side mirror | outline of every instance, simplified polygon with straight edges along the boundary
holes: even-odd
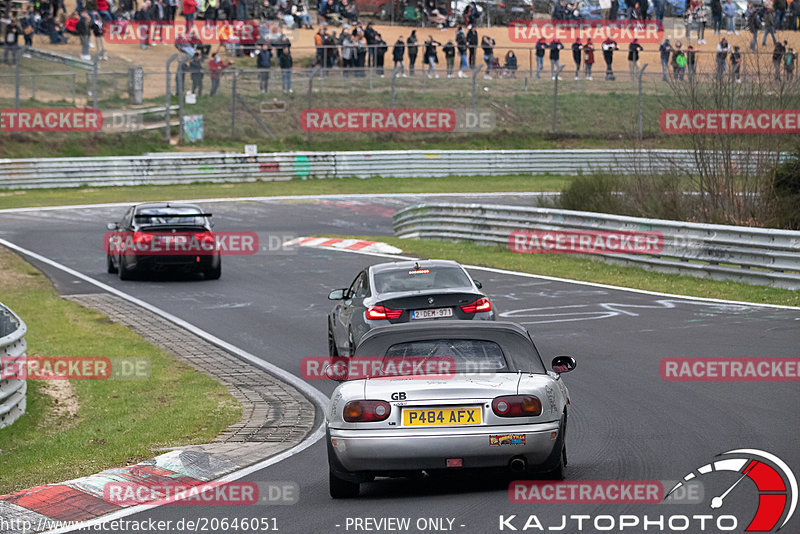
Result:
[[[481,289],[482,287],[482,283],[480,281],[473,279],[473,281],[475,285],[478,289]]]
[[[107,229],[112,231],[117,230],[118,230],[118,223],[111,222],[113,223],[107,223]]]
[[[331,291],[328,296],[329,301],[330,300],[343,300],[345,297],[346,289],[337,289],[332,291]]]
[[[573,370],[576,368],[577,364],[576,360],[570,356],[557,356],[552,360],[551,365],[554,372],[559,373],[565,373]]]

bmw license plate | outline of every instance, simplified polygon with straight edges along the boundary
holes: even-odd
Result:
[[[436,426],[459,425],[481,425],[481,407],[465,407],[463,408],[441,408],[419,409],[403,409],[403,426]]]
[[[436,309],[413,310],[411,314],[411,319],[426,319],[448,317],[453,317],[453,312],[452,308],[434,308]]]

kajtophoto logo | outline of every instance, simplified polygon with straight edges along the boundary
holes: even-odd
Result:
[[[758,494],[758,507],[744,532],[776,532],[782,529],[792,517],[796,509],[798,500],[798,485],[794,473],[782,459],[771,453],[757,449],[735,449],[716,455],[722,458],[699,467],[686,475],[667,493],[665,500],[686,483],[721,474],[731,474],[733,481],[723,493],[712,498],[709,505],[711,509],[718,510],[722,508],[727,497],[738,488],[744,488],[739,484],[746,478],[755,484]]]

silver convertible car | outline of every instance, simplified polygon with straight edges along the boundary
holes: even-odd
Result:
[[[417,476],[420,472],[480,468],[499,468],[560,480],[564,478],[567,461],[565,438],[570,397],[560,375],[575,368],[576,362],[570,355],[553,358],[550,371],[546,369],[529,333],[522,326],[507,322],[450,321],[412,323],[376,328],[367,333],[357,347],[353,358],[343,358],[347,365],[380,371],[367,377],[343,382],[334,390],[326,415],[327,445],[330,474],[330,493],[333,498],[357,497],[361,483],[380,477]]]

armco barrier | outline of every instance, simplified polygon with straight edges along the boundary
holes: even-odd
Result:
[[[606,262],[634,265],[656,271],[792,289],[800,289],[800,232],[792,231],[694,223],[542,208],[495,205],[430,203],[412,206],[397,212],[394,217],[394,229],[397,237],[472,241],[476,243],[509,246],[509,235],[516,230],[562,230],[567,229],[601,231],[658,231],[663,235],[664,248],[658,255],[592,254]]]
[[[2,362],[5,357],[15,357],[24,356],[27,346],[24,338],[27,328],[24,322],[15,314],[11,310],[0,304],[0,371],[2,371]],[[25,413],[27,384],[26,380],[0,380],[0,428],[10,425]]]
[[[248,156],[241,154],[166,153],[141,156],[75,158],[0,159],[0,189],[49,188],[92,186],[184,184],[199,182],[233,182],[352,177],[438,177],[452,175],[564,174],[572,175],[593,170],[612,170],[616,173],[629,173],[638,168],[658,173],[673,169],[679,161],[683,170],[694,164],[686,159],[686,151],[674,150],[569,150],[473,150],[270,153]],[[770,162],[770,154],[734,153],[732,157],[737,168],[743,171],[766,165]],[[719,153],[719,167],[723,166],[724,153]]]

